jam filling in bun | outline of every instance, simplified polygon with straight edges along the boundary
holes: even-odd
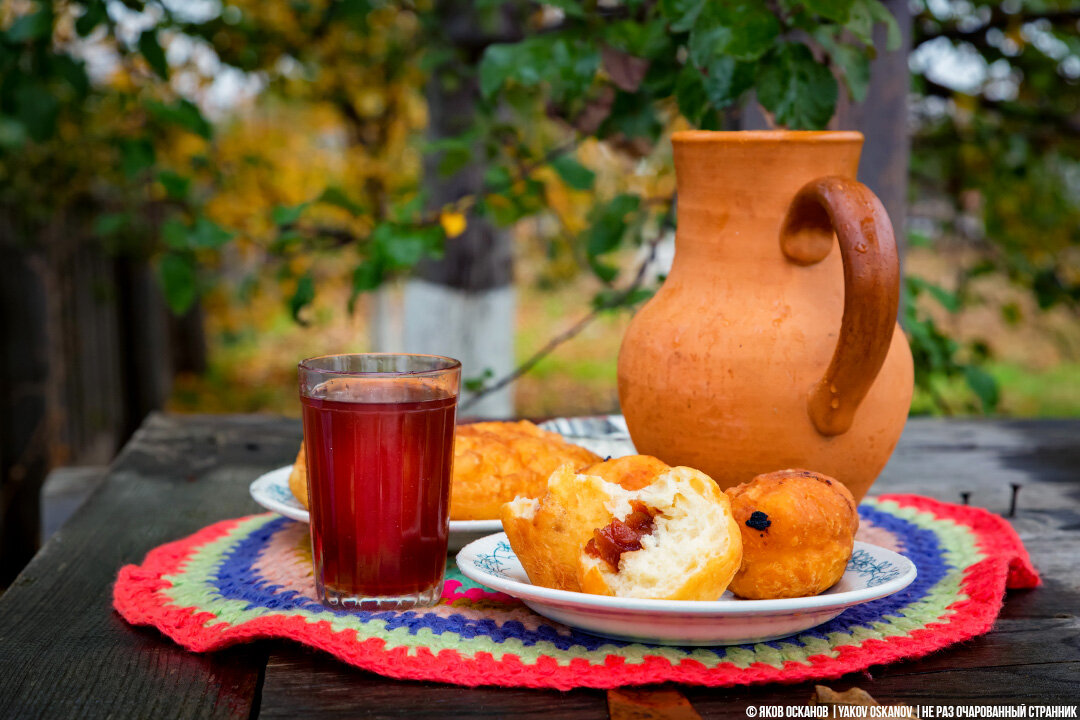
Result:
[[[631,501],[632,512],[622,520],[614,519],[606,526],[593,530],[593,537],[585,546],[585,552],[591,556],[605,561],[614,573],[619,571],[619,562],[623,553],[642,550],[642,538],[653,533],[655,526],[654,517],[660,513],[639,501]]]

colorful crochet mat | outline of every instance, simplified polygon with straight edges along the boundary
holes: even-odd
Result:
[[[142,565],[122,567],[114,589],[114,606],[129,623],[153,626],[190,651],[209,651],[260,638],[288,638],[328,652],[348,663],[390,677],[468,684],[559,688],[612,687],[670,681],[715,686],[832,678],[875,665],[921,656],[990,630],[1001,606],[1006,588],[1032,588],[1040,582],[1019,539],[1007,521],[985,511],[908,495],[890,495],[863,501],[859,539],[896,550],[910,558],[918,568],[918,579],[898,594],[848,609],[832,621],[790,638],[751,645],[720,647],[664,647],[614,641],[583,633],[540,617],[513,598],[472,583],[449,564],[442,600],[435,608],[402,612],[346,612],[327,609],[315,601],[307,526],[270,513],[219,522],[189,537],[152,550]]]

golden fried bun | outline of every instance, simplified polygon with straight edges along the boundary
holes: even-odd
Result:
[[[638,490],[650,484],[666,471],[672,469],[666,463],[654,457],[646,455],[632,455],[623,457],[611,459],[589,466],[579,472],[583,474],[600,477],[609,482],[615,483],[627,490]]]
[[[600,460],[599,456],[581,447],[568,442],[556,433],[545,431],[528,421],[514,422],[485,422],[459,426],[456,430],[450,516],[451,520],[482,520],[499,518],[501,505],[518,497],[538,497],[544,493],[549,476],[563,464],[570,463],[575,469],[591,465]]]
[[[614,497],[628,494],[619,487],[596,476],[577,475],[572,464],[565,464],[557,469],[547,481],[546,491],[538,498],[520,497],[502,506],[501,515],[503,528],[515,553],[533,585],[580,592],[578,561],[581,551],[592,535],[593,529],[610,523],[612,514],[604,505]]]
[[[750,599],[765,599],[799,597],[818,595],[839,581],[852,554],[854,539],[859,522],[855,501],[850,491],[836,479],[807,470],[793,469],[758,475],[752,481],[727,489],[743,540],[743,556],[741,568],[730,585],[731,592],[740,597]]]
[[[302,442],[300,449],[291,471],[289,478],[289,487],[296,499],[306,508],[308,507],[308,491],[307,472],[305,450],[304,444]]]
[[[455,434],[450,520],[489,520],[498,518],[503,504],[517,497],[537,497],[545,492],[546,479],[562,464],[570,463],[575,469],[595,464],[601,458],[589,450],[565,441],[560,435],[542,429],[528,421],[514,422],[485,422],[459,426]],[[290,490],[304,507],[308,507],[307,480],[303,445],[289,479]]]
[[[651,484],[634,492],[615,493],[605,505],[610,512],[608,523],[593,529],[593,536],[578,556],[580,584],[583,592],[611,596],[654,599],[711,601],[719,599],[740,566],[742,555],[742,538],[728,498],[708,475],[687,467],[674,467],[664,472]]]

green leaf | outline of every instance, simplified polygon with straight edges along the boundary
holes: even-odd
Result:
[[[941,287],[935,284],[927,283],[925,287],[932,297],[945,309],[951,313],[957,312],[960,308],[961,304],[959,296],[955,293],[948,291]]]
[[[291,225],[296,223],[300,218],[307,207],[309,203],[302,203],[295,206],[277,206],[272,209],[271,216],[272,221],[278,225]]]
[[[478,72],[480,89],[483,97],[490,99],[505,83],[513,73],[514,55],[512,47],[506,44],[494,44],[487,47],[482,57]]]
[[[121,141],[121,169],[126,177],[133,178],[152,166],[155,161],[155,152],[153,144],[145,138],[131,139]]]
[[[933,246],[933,239],[928,233],[917,230],[909,229],[907,233],[907,237],[908,247],[916,248],[925,248]]]
[[[709,108],[709,101],[701,72],[694,65],[687,63],[677,77],[674,92],[680,113],[694,126],[699,126],[702,118]]]
[[[651,298],[655,291],[648,288],[636,288],[628,293],[624,291],[611,288],[606,288],[595,295],[592,300],[593,308],[599,310],[613,310],[623,308],[631,308]]]
[[[352,288],[348,302],[348,311],[351,315],[355,309],[355,303],[361,293],[368,292],[376,289],[383,283],[383,270],[381,264],[372,259],[366,259],[354,269],[352,280]]]
[[[148,100],[144,103],[153,116],[161,121],[177,125],[186,130],[209,140],[212,136],[212,127],[196,105],[185,99],[181,99],[171,105],[152,100]]]
[[[109,237],[115,235],[128,225],[131,219],[130,213],[122,212],[116,213],[103,213],[96,218],[93,223],[93,230],[94,234],[100,237]]]
[[[660,5],[661,12],[668,21],[671,32],[683,32],[691,29],[694,25],[705,4],[706,0],[661,0]]]
[[[190,254],[169,252],[163,255],[159,264],[159,275],[166,301],[173,313],[177,315],[181,315],[188,311],[194,303],[196,298],[196,271],[194,260]]]
[[[191,178],[179,174],[170,170],[164,170],[159,172],[157,178],[164,188],[168,197],[174,199],[181,200],[187,197],[191,183]]]
[[[441,177],[448,177],[454,175],[468,165],[472,159],[473,155],[472,149],[469,145],[462,144],[461,146],[449,147],[443,149],[438,162],[437,171]]]
[[[967,384],[979,399],[984,413],[990,413],[997,407],[999,400],[999,389],[996,381],[987,371],[975,366],[964,366],[964,377]]]
[[[360,27],[366,27],[366,20],[368,15],[372,9],[372,3],[368,0],[340,0],[334,6],[337,10],[339,16],[344,19],[354,22]]]
[[[479,392],[485,388],[487,381],[494,377],[494,371],[490,368],[486,368],[479,376],[467,378],[462,381],[463,387],[470,392]]]
[[[27,138],[27,134],[25,126],[17,120],[5,117],[0,117],[0,147],[7,149],[18,149],[24,144]]]
[[[200,216],[195,221],[194,225],[189,225],[174,217],[167,220],[163,223],[161,230],[162,239],[166,246],[174,250],[211,250],[219,248],[233,238],[235,233],[224,228],[204,216]]]
[[[54,135],[56,127],[56,121],[59,111],[59,103],[47,86],[31,81],[24,81],[17,84],[14,93],[16,116],[25,128],[32,139],[40,142],[48,139]]]
[[[310,272],[299,278],[296,289],[289,301],[289,306],[290,312],[294,320],[298,323],[305,324],[300,317],[300,312],[314,300],[315,294],[314,280]]]
[[[389,215],[397,222],[402,223],[408,223],[413,221],[413,219],[423,211],[425,200],[423,193],[418,193],[405,200],[397,203],[391,206]]]
[[[91,33],[100,23],[106,20],[107,14],[105,3],[99,0],[88,3],[83,14],[77,19],[75,25],[76,31],[81,37],[85,37]]]
[[[353,290],[356,292],[365,292],[373,290],[377,288],[381,285],[383,278],[383,274],[381,266],[377,263],[370,260],[365,260],[356,267],[353,274]]]
[[[607,23],[602,30],[604,42],[611,47],[638,58],[655,58],[674,51],[670,42],[667,23],[659,18],[651,21],[642,22],[634,20],[624,20]]]
[[[597,207],[590,215],[592,223],[586,234],[586,251],[590,259],[612,251],[619,246],[627,228],[627,216],[636,211],[640,203],[640,199],[637,195],[621,194],[608,203]]]
[[[847,22],[850,16],[854,0],[803,0],[804,7],[811,12],[819,16],[838,23],[842,24]]]
[[[834,64],[842,71],[842,75],[850,97],[853,101],[860,103],[864,101],[869,87],[871,67],[870,51],[856,46],[836,42],[829,33],[821,31],[814,34],[819,41],[829,54]]]
[[[159,42],[156,30],[150,29],[142,32],[137,43],[139,50],[153,71],[163,79],[168,79],[169,70],[165,54]]]
[[[173,217],[164,222],[161,229],[161,237],[166,246],[174,250],[183,250],[188,249],[189,245],[188,240],[190,230],[187,225],[177,218]]]
[[[505,167],[496,165],[492,165],[485,170],[483,178],[485,186],[489,190],[502,190],[512,184],[512,177],[509,171]]]
[[[89,79],[83,62],[74,59],[66,55],[55,55],[51,63],[53,71],[74,90],[79,99],[85,98],[89,91]]]
[[[766,56],[758,70],[757,79],[757,96],[762,105],[773,114],[777,123],[791,129],[823,129],[829,121],[835,110],[838,92],[836,80],[828,68],[815,60],[809,48],[805,44],[788,42]]]
[[[754,80],[754,65],[750,63],[742,63],[730,57],[719,57],[709,63],[706,76],[703,80],[705,92],[709,102],[714,109],[722,109],[737,102],[743,94],[752,87]]]
[[[46,6],[31,14],[22,15],[16,18],[6,33],[7,40],[12,43],[20,43],[35,40],[49,36],[52,31],[53,14],[50,6]]]
[[[898,50],[903,40],[899,26],[895,18],[879,0],[856,0],[851,8],[849,18],[844,25],[854,36],[867,45],[873,45],[873,26],[878,22],[884,23],[886,27],[886,50],[891,51]]]
[[[359,215],[363,214],[363,208],[348,197],[346,193],[340,188],[331,186],[326,188],[318,197],[314,202],[336,206],[344,209],[354,215]]]
[[[1011,302],[1004,304],[1001,308],[1001,314],[1004,321],[1011,326],[1017,326],[1023,319],[1023,312],[1019,304],[1015,302]]]
[[[284,255],[294,248],[302,245],[305,239],[304,235],[298,231],[294,230],[288,230],[279,233],[272,241],[269,247],[270,252],[276,255]]]
[[[588,190],[592,188],[595,180],[595,173],[568,155],[560,155],[550,163],[563,181],[569,186],[577,190]]]
[[[440,226],[417,227],[387,223],[383,223],[376,227],[371,236],[372,243],[378,256],[384,259],[387,270],[408,270],[425,257],[440,254],[444,235]]]
[[[484,51],[479,70],[479,82],[482,95],[490,100],[510,79],[523,88],[531,88],[545,84],[553,101],[580,99],[591,84],[600,65],[601,55],[596,42],[565,33],[551,33],[528,38],[516,43],[491,45]]]
[[[197,217],[189,238],[189,244],[195,249],[215,249],[221,247],[233,237],[234,233],[223,228],[219,225],[204,216]]]
[[[743,2],[712,2],[707,4],[691,31],[688,46],[692,62],[700,68],[707,67],[714,58],[727,55],[743,61],[755,61],[769,51],[780,32],[781,26],[775,15],[762,3],[750,0]]]
[[[618,275],[618,268],[600,261],[594,257],[590,257],[588,261],[591,269],[598,278],[605,283],[609,283],[615,280]]]
[[[543,0],[543,4],[561,9],[569,17],[575,17],[577,18],[584,17],[585,12],[579,0]]]

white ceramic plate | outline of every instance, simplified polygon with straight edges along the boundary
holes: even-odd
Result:
[[[292,466],[285,466],[269,472],[259,477],[250,485],[249,490],[252,497],[262,507],[301,522],[309,523],[309,511],[293,496],[288,482]],[[480,538],[500,531],[502,528],[500,520],[457,521],[451,520],[449,524],[449,551],[455,551]]]
[[[569,418],[558,418],[546,421],[538,425],[543,429],[558,433],[568,441],[586,448],[603,458],[624,456],[636,454],[636,450],[630,438],[624,417],[620,415],[598,415]]]
[[[916,578],[916,567],[906,557],[880,547],[857,541],[852,559],[843,577],[835,586],[818,596],[775,600],[738,600],[727,591],[720,600],[707,602],[654,600],[608,597],[533,586],[502,532],[470,543],[457,556],[458,567],[469,579],[519,599],[536,612],[552,620],[594,634],[620,640],[670,645],[728,645],[762,642],[789,636],[827,622],[849,607],[891,595],[908,586]]]
[[[622,457],[636,452],[627,432],[625,421],[621,415],[558,418],[541,424],[544,429],[562,434],[569,441],[582,446],[603,457]],[[251,496],[262,507],[301,522],[309,522],[309,512],[293,495],[288,484],[291,466],[286,466],[269,472],[256,479],[249,487]],[[458,521],[450,520],[449,551],[458,551],[471,542],[501,530],[501,522],[496,520]]]

